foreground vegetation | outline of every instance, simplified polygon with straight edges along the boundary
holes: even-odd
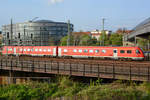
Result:
[[[101,85],[101,80],[97,80],[96,82],[90,82],[90,84],[86,85],[82,83],[74,82],[68,78],[64,77],[60,77],[56,82],[49,84],[47,83],[31,82],[25,84],[15,85],[16,84],[8,85],[4,85],[0,87],[0,100],[150,100],[150,84],[148,83],[143,83],[139,85],[136,85],[136,84],[132,82],[124,83],[122,81],[118,81],[108,84]]]

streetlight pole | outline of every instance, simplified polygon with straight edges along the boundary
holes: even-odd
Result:
[[[122,31],[123,35],[122,33],[122,39],[123,43],[122,43],[124,47],[125,45],[125,29],[124,27]]]
[[[70,35],[71,37],[70,30],[70,20],[68,20],[68,37],[67,42],[67,46],[70,46],[71,45],[70,40]]]
[[[24,42],[23,43],[25,47],[25,24],[24,26]]]
[[[102,45],[104,46],[105,35],[104,28],[105,18],[103,18],[102,21],[102,37],[103,35],[102,40]]]

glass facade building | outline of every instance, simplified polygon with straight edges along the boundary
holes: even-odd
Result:
[[[48,20],[38,20],[36,21],[32,21],[21,23],[11,24],[7,25],[3,25],[2,28],[2,33],[3,37],[2,42],[3,45],[18,46],[49,46],[51,42],[59,43],[60,39],[68,34],[68,23],[60,22],[56,22]],[[69,24],[70,28],[70,32],[74,31],[73,30],[73,24]]]

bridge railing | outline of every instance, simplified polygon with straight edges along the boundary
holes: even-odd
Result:
[[[71,62],[53,61],[24,61],[8,59],[0,59],[0,69],[3,70],[14,71],[12,72],[19,71],[25,72],[40,73],[55,74],[64,75],[90,77],[108,78],[113,79],[120,79],[131,80],[146,81],[150,81],[150,68],[149,64],[145,64],[127,63],[116,63],[115,61],[111,63],[99,63],[95,64],[87,63],[77,63]]]

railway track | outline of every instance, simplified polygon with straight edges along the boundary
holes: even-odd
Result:
[[[55,62],[53,61],[68,63],[74,63],[89,64],[120,64],[124,66],[126,65],[135,66],[141,66],[141,67],[146,65],[147,66],[149,65],[150,67],[150,61],[124,61],[112,60],[96,59],[73,59],[69,58],[71,59],[67,58],[57,58],[43,57],[39,57],[23,56],[17,56],[19,57],[13,56],[0,56],[0,59],[11,59],[15,60],[28,61],[43,61],[47,62],[51,61]]]

